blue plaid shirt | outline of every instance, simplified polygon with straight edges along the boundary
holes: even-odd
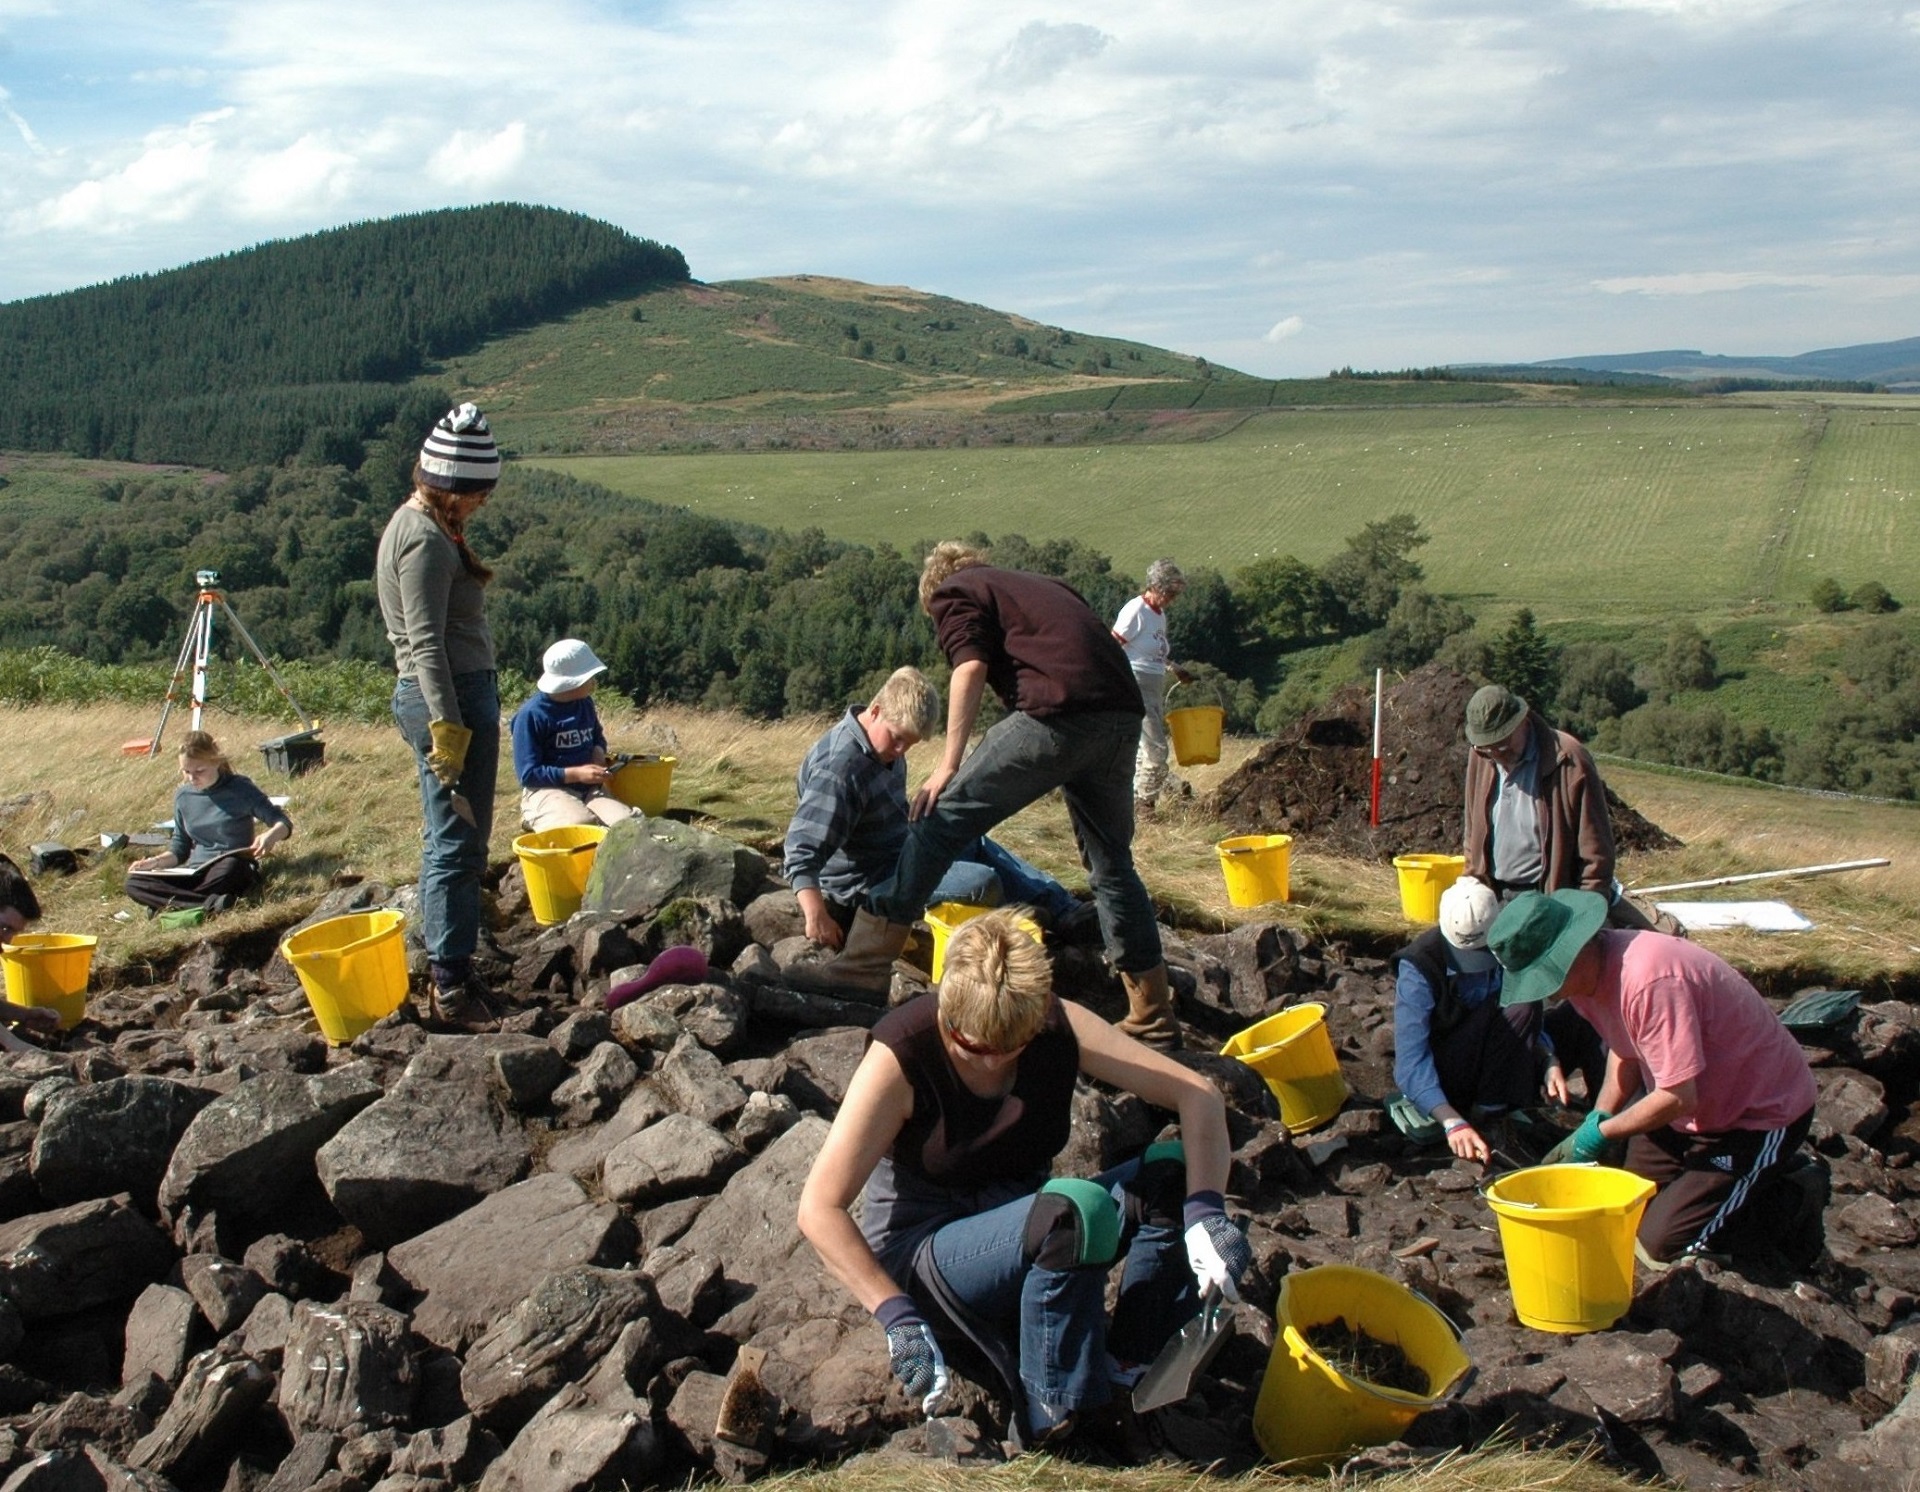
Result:
[[[794,890],[819,889],[830,901],[856,903],[870,887],[891,876],[908,832],[905,761],[880,762],[859,722],[859,710],[850,708],[837,724],[812,746],[796,776],[797,806],[785,838],[783,871]]]

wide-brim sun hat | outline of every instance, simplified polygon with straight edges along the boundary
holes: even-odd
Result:
[[[1490,747],[1506,739],[1526,718],[1529,709],[1525,699],[1501,685],[1489,684],[1476,691],[1468,702],[1465,721],[1465,733],[1468,743],[1475,747]]]
[[[1608,899],[1597,893],[1580,890],[1560,890],[1549,894],[1522,892],[1504,908],[1488,933],[1487,943],[1505,970],[1500,997],[1501,1006],[1539,1002],[1559,992],[1580,952],[1606,922]]]
[[[549,647],[543,657],[543,672],[535,686],[542,694],[557,694],[579,688],[607,670],[607,665],[598,658],[588,644],[578,639],[563,639]]]

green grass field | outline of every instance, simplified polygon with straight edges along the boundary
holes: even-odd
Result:
[[[1230,573],[1260,557],[1284,552],[1319,562],[1366,521],[1409,510],[1433,537],[1419,555],[1432,586],[1490,614],[1528,604],[1544,622],[1633,623],[1676,615],[1730,617],[1748,607],[1802,606],[1813,579],[1832,573],[1848,586],[1877,577],[1896,591],[1920,568],[1920,525],[1902,521],[1920,500],[1920,402],[1902,409],[1797,403],[1635,404],[1259,412],[1207,444],[1009,448],[867,453],[605,457],[536,460],[622,492],[789,530],[816,525],[835,538],[898,545],[971,532],[1083,538],[1135,575],[1160,552]]]

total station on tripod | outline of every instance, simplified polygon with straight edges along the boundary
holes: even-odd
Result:
[[[303,730],[261,745],[269,766],[285,772],[296,772],[323,761],[323,749],[317,738],[320,728],[297,702],[267,656],[242,623],[219,588],[220,575],[217,569],[199,569],[194,573],[198,589],[194,607],[169,685],[158,725],[150,738],[138,738],[123,743],[121,750],[126,755],[154,757],[159,754],[165,727],[191,668],[191,729],[200,729],[207,693],[207,678],[216,609],[221,613],[298,717]]]

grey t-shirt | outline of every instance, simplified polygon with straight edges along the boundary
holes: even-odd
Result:
[[[174,802],[174,822],[169,847],[179,864],[198,867],[229,851],[248,847],[256,836],[255,821],[292,827],[290,818],[249,778],[226,771],[205,789],[183,784],[177,789]]]
[[[1490,816],[1492,872],[1497,881],[1509,885],[1539,886],[1545,878],[1544,855],[1538,804],[1539,749],[1537,735],[1531,732],[1527,750],[1510,773],[1495,764],[1496,784]]]
[[[405,503],[391,517],[379,544],[375,576],[378,597],[399,676],[417,681],[432,719],[464,724],[452,683],[456,674],[494,670],[495,656],[484,608],[484,585],[464,567],[458,549],[429,515]]]

